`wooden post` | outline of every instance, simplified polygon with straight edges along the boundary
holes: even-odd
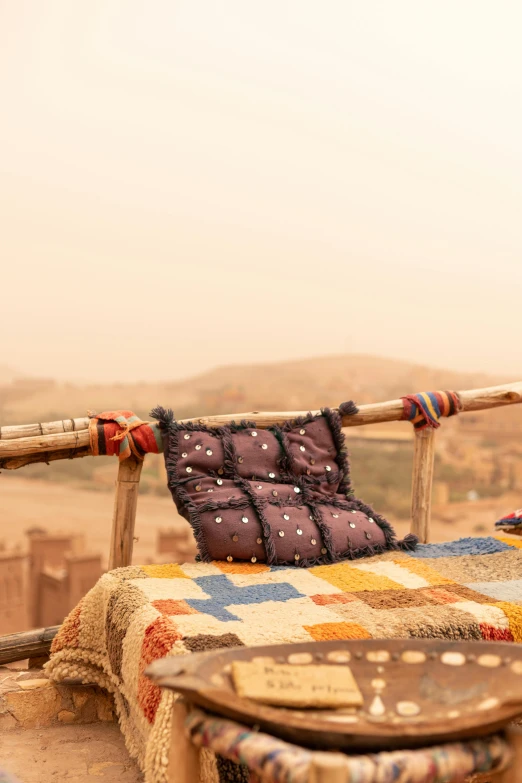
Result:
[[[143,462],[132,456],[119,463],[113,518],[109,564],[109,570],[119,567],[130,565],[132,561],[133,543],[138,495],[139,483]]]
[[[52,642],[58,631],[60,626],[52,626],[34,630],[6,635],[0,637],[0,665],[26,659],[34,659],[41,656],[48,656]]]
[[[513,760],[509,766],[499,777],[498,783],[522,783],[522,729],[519,727],[512,726],[508,728],[507,737],[513,751]]]
[[[173,704],[172,713],[171,740],[168,765],[168,783],[200,783],[200,749],[194,746],[187,735],[185,727],[185,721],[187,714],[187,704],[179,697]]]
[[[345,783],[350,777],[347,757],[339,753],[319,752],[314,752],[310,768],[309,783]]]
[[[414,452],[412,486],[412,515],[411,532],[418,536],[420,543],[427,543],[429,539],[430,518],[435,446],[435,430],[430,427],[415,431]]]

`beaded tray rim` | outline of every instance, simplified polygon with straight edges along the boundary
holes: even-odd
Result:
[[[162,659],[151,664],[145,672],[158,685],[178,692],[189,702],[209,711],[260,729],[280,738],[311,747],[350,749],[412,748],[486,735],[497,731],[522,714],[522,645],[493,642],[466,642],[437,639],[416,640],[412,639],[374,640],[346,640],[231,648],[223,650]],[[369,677],[369,668],[374,667],[372,674],[375,679],[385,677],[386,671],[381,662],[368,660],[368,656],[379,652],[389,654],[388,666],[413,673],[417,681],[429,666],[443,666],[444,652],[464,656],[464,663],[475,664],[481,675],[488,675],[498,689],[499,677],[491,674],[497,669],[507,677],[505,689],[496,691],[494,696],[486,691],[477,696],[468,712],[463,715],[454,703],[454,709],[429,719],[417,716],[371,716],[368,712],[311,710],[273,707],[238,697],[229,678],[223,676],[223,670],[235,660],[271,657],[277,662],[302,662],[302,654],[311,656],[310,663],[339,663],[339,656],[349,653],[352,672],[357,680],[364,669]],[[401,657],[409,651],[426,656],[423,663],[405,663]],[[483,656],[500,660],[492,667],[476,663]],[[334,712],[344,717],[339,722],[327,717]],[[405,705],[414,703],[412,695],[404,698]],[[448,708],[453,705],[450,690],[447,699]],[[327,658],[333,653],[338,653],[337,660]],[[374,697],[382,695],[382,691],[375,690]]]

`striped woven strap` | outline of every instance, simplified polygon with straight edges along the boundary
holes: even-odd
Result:
[[[106,412],[92,416],[89,423],[90,444],[93,455],[117,455],[120,461],[124,460],[133,455],[142,461],[146,453],[160,453],[162,449],[162,437],[157,423],[144,422],[131,411],[118,410]]]
[[[402,419],[411,421],[415,429],[423,429],[427,427],[436,428],[440,426],[440,418],[456,415],[461,409],[461,402],[456,392],[448,391],[440,391],[436,392],[423,392],[402,397],[403,407],[403,412]]]

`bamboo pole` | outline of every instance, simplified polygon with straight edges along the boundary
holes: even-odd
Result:
[[[23,437],[16,439],[5,440],[0,440],[0,459],[8,457],[20,457],[40,452],[48,452],[69,449],[79,449],[90,445],[89,429],[87,429],[77,431],[64,433],[58,433],[33,437]]]
[[[37,423],[22,425],[4,426],[0,428],[0,440],[6,440],[62,433],[78,431],[88,428],[89,421],[88,417],[62,420],[44,423]]]
[[[5,427],[0,429],[0,466],[9,467],[5,460],[42,453],[42,462],[47,460],[46,454],[55,451],[78,450],[89,446],[88,418],[16,427]],[[462,404],[462,411],[472,411],[483,410],[522,402],[522,381],[514,384],[457,392]],[[217,428],[233,421],[251,420],[261,429],[307,414],[304,411],[266,412],[255,412],[228,414],[181,420],[180,423],[194,422],[206,425],[211,428]],[[401,420],[403,410],[403,405],[401,399],[359,406],[358,414],[343,417],[343,427],[350,427]],[[67,430],[68,422],[76,422],[74,430]],[[38,435],[26,435],[38,427]],[[48,429],[52,430],[49,434],[45,434]]]
[[[143,462],[132,456],[119,463],[111,537],[111,543],[109,561],[109,570],[119,567],[130,565],[132,561],[132,556],[139,483]]]
[[[427,543],[429,536],[433,476],[435,448],[435,430],[430,427],[420,430],[415,430],[412,484],[412,494],[411,511],[412,515],[411,532],[418,536],[420,543]]]

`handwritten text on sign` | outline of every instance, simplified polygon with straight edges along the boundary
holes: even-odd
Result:
[[[266,661],[234,661],[232,665],[232,677],[237,694],[241,697],[268,704],[280,706],[309,707],[339,707],[362,706],[363,702],[362,695],[348,666],[326,665],[295,665],[277,664]]]

